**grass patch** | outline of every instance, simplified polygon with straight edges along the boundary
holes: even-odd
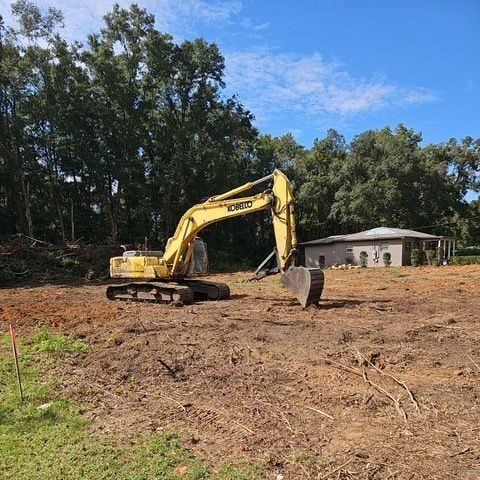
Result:
[[[87,353],[90,349],[90,345],[86,342],[75,338],[71,335],[66,335],[59,333],[52,333],[44,326],[38,326],[36,332],[32,339],[32,343],[35,349],[39,352],[43,352],[63,354],[78,352],[76,353]]]
[[[230,464],[224,464],[219,471],[216,478],[220,480],[262,480],[263,477],[261,475],[258,467],[252,466],[250,465],[246,467],[242,468],[237,467]]]
[[[9,337],[4,335],[0,343],[0,476],[2,480],[18,479],[41,480],[108,480],[147,480],[151,479],[174,480],[261,480],[256,470],[250,467],[241,469],[227,464],[216,473],[210,473],[206,464],[181,447],[178,437],[174,433],[166,431],[160,434],[138,435],[127,439],[112,435],[100,437],[90,435],[88,427],[90,421],[81,415],[80,408],[70,400],[58,395],[55,382],[47,371],[68,354],[76,352],[85,353],[91,346],[70,336],[50,332],[41,326],[31,338],[20,342],[20,364],[25,396],[24,403],[18,397],[16,379]]]

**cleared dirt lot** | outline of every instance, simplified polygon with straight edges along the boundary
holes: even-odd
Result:
[[[286,479],[315,478],[368,479],[480,479],[480,267],[467,267],[374,269],[326,272],[326,286],[321,307],[302,309],[275,277],[259,283],[245,283],[248,274],[212,277],[229,283],[233,294],[229,301],[180,306],[109,302],[104,296],[104,286],[48,286],[0,290],[0,319],[17,324],[20,334],[27,333],[38,321],[86,339],[94,345],[90,354],[70,357],[56,371],[63,392],[80,402],[86,415],[92,418],[94,435],[115,431],[122,435],[168,428],[179,432],[185,446],[217,466],[227,459],[262,464],[267,479],[282,474]]]

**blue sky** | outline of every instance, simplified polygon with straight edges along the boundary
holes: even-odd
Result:
[[[356,134],[388,125],[393,126],[400,122],[423,133],[424,143],[435,143],[465,136],[480,137],[480,27],[480,0],[405,0],[398,2],[379,0],[305,0],[301,1],[219,0],[138,0],[138,4],[156,16],[157,27],[172,34],[176,41],[202,36],[208,41],[216,42],[226,60],[226,78],[228,93],[234,93],[255,114],[257,126],[261,132],[276,135],[291,132],[302,145],[310,148],[315,138],[324,136],[328,128],[335,128],[349,140]],[[102,0],[40,0],[35,2],[42,7],[55,6],[65,12],[66,24],[62,35],[71,40],[81,40],[101,27],[101,16],[111,8],[113,2]],[[0,0],[0,13],[11,23],[8,12],[11,0]],[[130,5],[130,1],[119,0],[122,6]]]

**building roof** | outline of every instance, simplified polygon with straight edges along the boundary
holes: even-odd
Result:
[[[348,242],[373,240],[390,239],[413,238],[424,240],[430,240],[432,241],[441,239],[445,237],[432,235],[412,230],[386,227],[379,227],[357,233],[344,235],[335,235],[324,238],[301,243],[304,245],[327,244],[338,242]]]

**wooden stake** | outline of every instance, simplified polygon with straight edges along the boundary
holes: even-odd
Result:
[[[12,349],[14,357],[17,378],[19,390],[21,400],[24,401],[23,389],[22,388],[20,372],[18,360],[18,354],[19,354],[17,345],[16,340],[16,334],[15,329],[10,323],[10,331],[12,343]]]

